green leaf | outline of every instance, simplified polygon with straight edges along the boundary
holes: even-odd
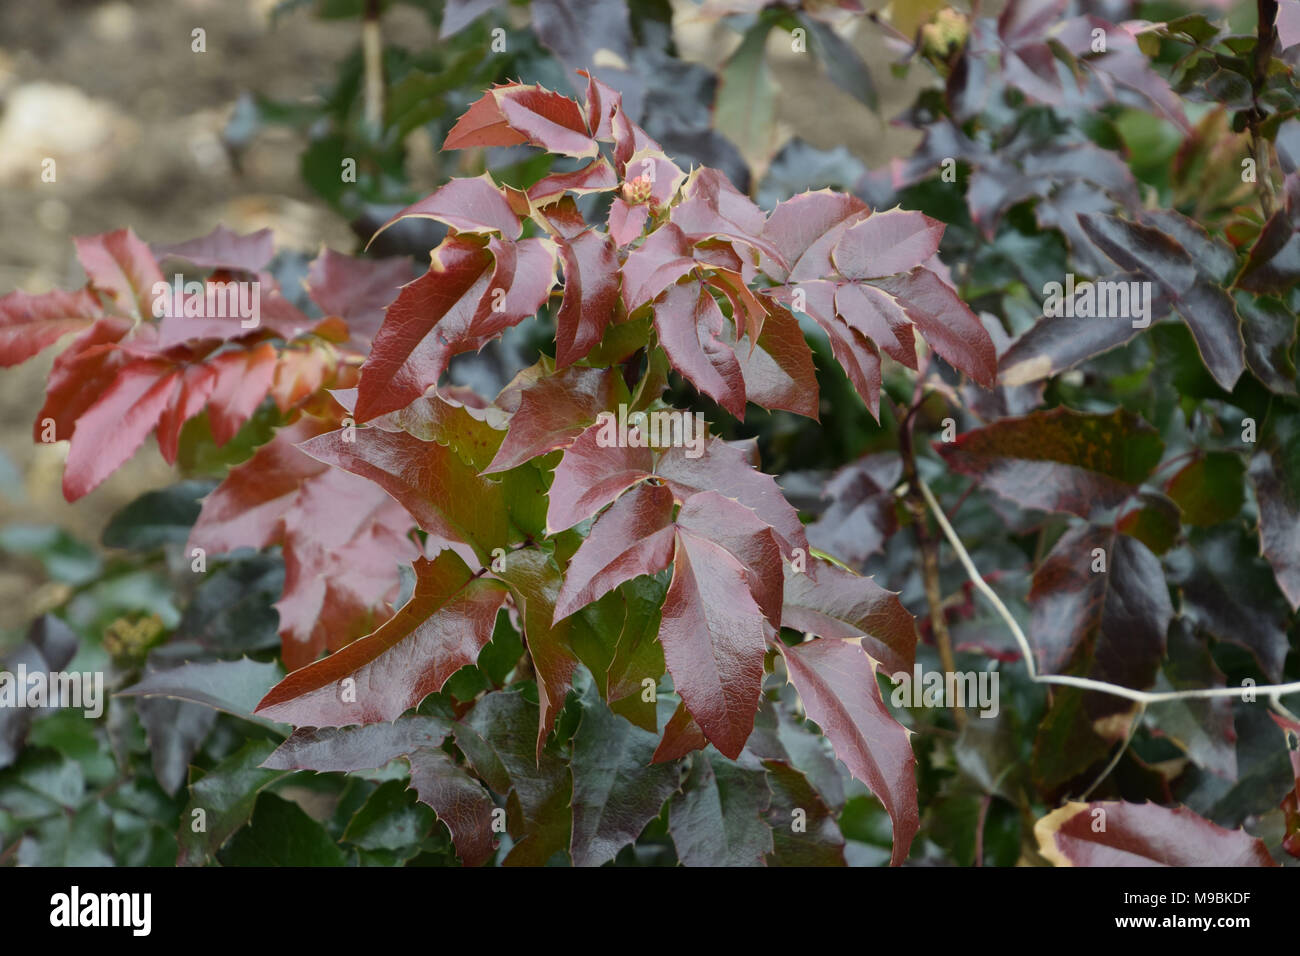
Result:
[[[181,848],[176,865],[204,865],[249,818],[253,811],[259,793],[286,776],[287,771],[262,769],[261,765],[275,749],[274,742],[247,741],[241,748],[205,774],[199,775],[192,770],[189,802],[182,813],[177,838]]]
[[[767,66],[765,50],[767,38],[773,24],[767,20],[760,20],[745,33],[739,46],[721,69],[714,111],[716,128],[735,143],[748,161],[766,162],[773,144],[777,86]]]
[[[276,682],[283,678],[283,670],[277,662],[264,663],[242,658],[234,661],[213,661],[186,663],[169,670],[150,672],[134,685],[118,692],[121,696],[164,697],[197,703],[279,730],[282,725],[254,715],[257,704]]]
[[[352,818],[341,839],[364,849],[406,851],[406,858],[416,855],[419,844],[435,825],[436,815],[430,808],[420,803],[417,794],[400,781],[387,781],[379,786]]]
[[[651,764],[657,744],[657,735],[634,725],[610,711],[591,686],[584,695],[581,723],[575,736],[571,768],[573,780],[573,829],[570,853],[575,866],[597,866],[612,859],[625,846],[633,842],[649,822],[657,817],[669,797],[679,788],[678,769],[670,764]]]
[[[1239,513],[1244,501],[1244,486],[1245,466],[1238,454],[1225,452],[1211,452],[1202,456],[1198,455],[1169,479],[1164,490],[1181,509],[1183,521],[1190,525],[1205,526],[1229,520]]]
[[[497,794],[506,794],[507,826],[515,845],[503,861],[504,865],[546,865],[556,853],[566,853],[571,841],[573,779],[568,765],[547,751],[537,753],[536,738],[539,721],[538,707],[518,691],[493,692],[480,699],[455,731],[456,741],[479,776]]]
[[[312,867],[345,865],[346,855],[330,838],[323,826],[311,818],[297,805],[270,793],[263,793],[258,797],[252,819],[248,826],[239,831],[218,856],[222,864],[228,866],[285,866]]]
[[[0,529],[0,551],[36,559],[51,579],[73,585],[85,584],[101,574],[101,560],[93,550],[62,529],[49,526],[37,526],[12,524]]]
[[[1137,538],[1155,554],[1162,555],[1173,546],[1178,537],[1181,528],[1179,507],[1165,495],[1151,492],[1140,492],[1135,501],[1135,506],[1122,516],[1116,526],[1119,531]]]
[[[170,545],[183,545],[189,537],[190,530],[197,519],[201,508],[201,499],[211,492],[216,483],[209,481],[184,481],[161,490],[148,492],[133,501],[114,515],[105,528],[102,539],[104,546],[143,551],[148,551]]]
[[[272,648],[280,644],[279,615],[274,605],[284,588],[285,570],[282,559],[270,554],[259,554],[228,563],[208,574],[197,589],[178,626],[174,639],[194,641],[213,651],[225,654],[239,654]]]
[[[681,790],[671,801],[669,828],[680,861],[687,866],[761,866],[774,848],[773,833],[764,816],[772,804],[772,794],[767,782],[768,775],[754,758],[746,756],[739,762],[703,751],[694,756],[690,773]]]
[[[777,760],[767,760],[762,764],[768,772],[767,782],[772,794],[772,801],[764,817],[772,830],[773,850],[767,860],[768,866],[845,866],[844,839],[830,810],[805,776],[789,765]]]

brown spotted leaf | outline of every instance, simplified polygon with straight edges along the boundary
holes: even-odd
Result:
[[[978,480],[981,484],[1021,507],[1066,512],[1087,518],[1094,510],[1114,507],[1133,494],[1159,461],[1164,447],[1158,433],[1141,419],[1120,408],[1108,415],[1078,413],[1062,407],[1021,417],[1004,419],[957,437],[955,442],[935,446],[951,467]]]

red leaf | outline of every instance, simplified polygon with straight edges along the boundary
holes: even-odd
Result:
[[[505,330],[534,315],[547,299],[555,281],[557,250],[555,242],[545,238],[532,238],[513,243],[493,237],[488,247],[494,258],[494,268],[491,281],[464,335],[464,348],[457,344],[457,352],[480,347]],[[453,332],[450,327],[439,331]]]
[[[387,311],[384,322],[375,337],[371,353],[363,365],[356,409],[357,420],[364,421],[405,406],[436,382],[453,354],[476,347],[465,335],[488,286],[493,257],[487,249],[471,240],[451,236],[432,252],[429,272],[403,287]]]
[[[624,247],[642,235],[645,225],[649,218],[649,207],[645,204],[630,205],[620,197],[615,197],[611,204],[607,219],[607,227],[610,235],[617,246]]]
[[[675,502],[671,490],[665,486],[641,483],[622,496],[593,523],[591,531],[570,561],[555,606],[556,621],[565,618],[598,599],[623,582],[643,574],[655,574],[672,564],[674,543],[672,521]]]
[[[302,347],[287,349],[279,354],[274,369],[274,376],[269,392],[280,412],[286,414],[320,391],[328,379],[332,377],[338,365],[337,354],[331,349],[313,343]]]
[[[577,170],[565,173],[554,173],[545,177],[527,190],[527,194],[530,200],[539,205],[544,205],[557,199],[568,191],[578,195],[611,190],[618,186],[618,178],[611,164],[603,157],[599,156],[591,162]]]
[[[840,273],[851,280],[889,276],[910,271],[924,263],[937,252],[944,228],[942,223],[918,212],[894,209],[883,212],[877,212],[849,227],[837,241],[832,251],[832,258]]]
[[[895,300],[873,286],[857,283],[844,283],[836,289],[834,303],[835,313],[851,328],[859,332],[874,343],[889,356],[914,370],[918,369],[913,328],[904,311]]]
[[[691,715],[683,701],[678,706],[664,730],[663,736],[652,759],[652,763],[662,763],[675,761],[694,751],[703,749],[710,742]]]
[[[266,395],[274,379],[277,365],[276,349],[269,343],[264,343],[254,348],[217,354],[209,363],[217,375],[209,400],[209,418],[214,438],[219,447],[232,439]]]
[[[556,365],[563,368],[581,359],[601,340],[617,305],[619,290],[618,257],[608,236],[590,229],[570,239],[559,240],[564,273],[564,294],[556,319]]]
[[[159,359],[141,359],[129,363],[120,369],[112,383],[76,421],[62,483],[65,498],[71,503],[91,491],[131,456],[154,428],[177,387],[179,374],[171,364]]]
[[[280,520],[291,508],[302,481],[327,471],[329,467],[296,448],[298,443],[332,428],[331,423],[304,415],[295,423],[278,431],[272,441],[258,449],[250,460],[232,469],[221,484],[206,498],[188,541],[186,549],[199,548],[215,554],[226,553],[242,547],[263,548],[277,542],[281,536]]]
[[[654,323],[659,340],[673,366],[699,390],[716,401],[739,419],[743,420],[745,408],[745,385],[741,367],[734,350],[720,339],[727,321],[713,297],[701,282],[673,285],[656,305]]]
[[[804,527],[795,510],[785,498],[773,477],[756,469],[739,449],[717,438],[710,438],[703,455],[697,458],[688,458],[683,447],[670,447],[660,458],[655,467],[655,474],[667,483],[680,502],[699,492],[714,491],[745,506],[775,531],[787,557],[793,548],[800,547],[806,551],[808,546]]]
[[[74,238],[78,258],[86,272],[92,288],[107,293],[123,313],[142,320],[153,314],[153,290],[155,285],[164,281],[159,267],[147,245],[128,228],[95,236]]]
[[[817,562],[807,573],[788,571],[785,576],[782,626],[828,639],[860,639],[862,647],[872,659],[880,662],[890,674],[911,671],[914,663],[917,635],[914,618],[901,603],[896,593],[883,589],[870,578],[857,575],[826,562]]]
[[[328,648],[338,648],[388,617],[399,586],[398,564],[418,555],[407,534],[412,522],[410,515],[375,484],[325,465],[296,448],[294,444],[335,426],[327,420],[304,416],[259,449],[249,461],[235,468],[205,501],[186,547],[218,553],[283,544],[287,578],[279,607],[284,660],[289,668],[308,664]]]
[[[180,380],[171,400],[159,418],[156,435],[160,452],[169,465],[174,464],[178,451],[181,429],[185,422],[200,413],[206,404],[217,382],[218,377],[216,369],[206,364],[185,366],[181,371]]]
[[[792,647],[780,646],[792,681],[800,696],[808,717],[817,723],[853,776],[869,787],[886,808],[894,825],[892,865],[900,865],[906,857],[919,826],[915,769],[916,761],[910,746],[908,732],[891,716],[881,697],[873,663],[856,640],[821,638]]]
[[[444,551],[433,560],[419,559],[415,562],[417,581],[412,599],[378,630],[326,658],[290,674],[263,698],[255,713],[272,720],[318,728],[392,721],[429,694],[437,692],[458,668],[476,663],[480,651],[490,640],[495,618],[507,591],[499,582],[475,577],[455,552]],[[340,682],[350,677],[354,682],[355,700],[343,692]]]
[[[910,272],[879,281],[876,284],[899,301],[908,316],[918,327],[928,344],[958,370],[964,372],[980,385],[990,389],[994,387],[997,369],[996,350],[987,330],[951,287],[929,269],[918,267]]]
[[[734,759],[739,755],[753,727],[764,671],[763,664],[769,627],[749,590],[746,570],[735,557],[720,546],[691,532],[678,530],[672,579],[663,605],[660,632],[665,661],[677,692],[706,736],[724,754]]]
[[[1276,867],[1263,842],[1241,830],[1226,830],[1183,807],[1168,808],[1153,804],[1098,801],[1090,803],[1070,802],[1037,821],[1034,830],[1042,855],[1057,866],[1205,866],[1224,867],[1241,866]]]
[[[669,222],[652,232],[642,245],[629,254],[622,268],[622,297],[627,312],[631,313],[644,304],[651,301],[696,267],[690,243],[680,229]]]
[[[796,318],[786,308],[765,305],[767,315],[756,347],[751,349],[749,338],[742,339],[737,345],[736,353],[741,365],[747,400],[768,409],[784,409],[818,421],[819,417],[819,390],[811,352]]]
[[[519,390],[517,407],[510,419],[508,432],[490,465],[482,473],[489,474],[508,470],[556,449],[566,447],[595,420],[600,411],[611,409],[617,386],[614,370],[572,366],[552,374],[542,374],[535,382]]]
[[[856,329],[839,320],[835,313],[835,284],[827,281],[801,282],[798,287],[785,286],[772,291],[778,301],[789,308],[796,304],[795,292],[802,291],[805,299],[804,310],[827,334],[835,357],[874,417],[879,419],[879,398],[882,381],[879,351],[874,342]]]
[[[312,262],[307,275],[307,293],[327,315],[339,316],[346,322],[355,342],[368,346],[382,324],[385,310],[411,276],[411,264],[407,258],[366,259],[349,256],[325,248]]]
[[[445,150],[483,147],[520,145],[528,141],[527,137],[510,126],[498,105],[493,91],[489,91],[473,104],[461,117],[449,132],[443,146]]]
[[[520,238],[522,226],[503,194],[487,173],[475,178],[454,178],[433,193],[399,212],[376,231],[370,241],[398,221],[408,218],[429,218],[445,223],[459,232],[498,232],[505,238],[513,240]]]
[[[756,470],[741,450],[717,438],[710,438],[700,458],[688,457],[684,446],[670,446],[655,461],[651,448],[600,446],[601,422],[584,431],[565,452],[551,484],[547,525],[551,532],[571,527],[594,514],[632,485],[653,475],[665,481],[679,503],[700,492],[714,492],[741,503],[774,530],[785,555],[797,547],[808,549],[803,524],[771,476]]]
[[[201,268],[240,270],[258,275],[274,256],[273,232],[269,227],[247,235],[239,235],[220,224],[206,236],[175,244],[152,244],[152,251],[160,262],[170,258],[181,259]]]
[[[760,260],[764,272],[778,282],[790,282],[824,278],[832,274],[831,251],[847,229],[871,213],[866,204],[852,195],[821,190],[801,194],[778,204],[768,219],[763,231],[765,238],[780,251],[780,258],[764,257]]]
[[[579,75],[587,76],[588,81],[586,93],[585,115],[587,127],[597,139],[604,141],[612,141],[613,137],[611,118],[617,108],[621,108],[621,93],[596,78],[585,70],[578,70]]]
[[[681,532],[697,535],[725,549],[743,568],[751,595],[765,617],[776,627],[780,625],[782,614],[784,573],[781,550],[775,532],[748,508],[734,500],[712,491],[703,491],[684,499],[675,523]]]
[[[40,295],[30,295],[21,291],[15,291],[0,298],[0,367],[11,367],[27,360],[69,333],[87,328],[104,312],[95,296],[87,288],[72,293],[56,290]]]
[[[550,491],[547,519],[548,534],[567,529],[589,517],[621,494],[625,489],[649,476],[653,468],[653,457],[650,448],[600,446],[599,439],[601,427],[598,423],[588,428],[570,445],[556,469]]]
[[[556,247],[551,239],[535,238],[514,243],[494,238],[486,246],[462,237],[450,237],[433,251],[431,268],[424,276],[404,286],[391,306],[374,341],[373,350],[363,366],[355,413],[360,422],[406,406],[437,382],[453,355],[478,349],[505,328],[537,313],[554,283]]]
[[[357,429],[350,439],[345,431],[330,432],[304,442],[300,447],[311,456],[374,482],[400,503],[416,520],[422,529],[441,538],[470,545],[480,560],[485,562],[493,549],[512,544],[508,509],[501,484],[482,477],[475,465],[464,460],[444,430],[435,431],[427,441],[405,431],[390,431],[374,426]],[[437,398],[431,404],[451,408]],[[455,417],[467,415],[464,409],[458,409]]]
[[[282,595],[275,605],[279,613],[283,660],[290,669],[310,664],[325,650],[336,650],[362,634],[368,634],[389,617],[400,588],[398,565],[411,561],[419,554],[407,535],[413,522],[405,510],[373,483],[338,469],[328,469],[300,485],[291,507],[282,518],[282,541],[286,575]]]
[[[55,423],[55,441],[65,441],[71,438],[78,421],[112,384],[122,366],[134,360],[134,355],[116,345],[128,336],[137,336],[143,329],[153,333],[154,325],[137,325],[134,334],[129,320],[116,316],[105,316],[80,335],[57,356],[45,385],[45,400],[32,429],[35,441],[44,441],[44,421],[48,419]]]
[[[513,83],[496,87],[473,105],[451,130],[444,144],[444,149],[457,149],[475,146],[503,146],[527,143],[549,152],[589,159],[598,154],[598,145],[589,132],[581,108],[572,99],[538,86]]]
[[[763,235],[766,219],[761,209],[731,184],[721,172],[702,166],[692,173],[684,188],[685,199],[671,210],[670,219],[690,241],[718,238],[738,241],[758,250],[784,265],[784,253]]]

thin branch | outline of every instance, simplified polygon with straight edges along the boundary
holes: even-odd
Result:
[[[978,815],[975,838],[975,853],[974,866],[981,867],[984,854],[984,833],[987,816],[992,800],[992,794],[985,794],[981,802]]]
[[[1265,114],[1259,104],[1259,98],[1264,89],[1270,63],[1276,43],[1275,21],[1278,9],[1277,0],[1257,0],[1257,38],[1253,56],[1252,103],[1247,122],[1250,135],[1250,151],[1256,163],[1256,184],[1262,210],[1266,219],[1271,218],[1277,207],[1277,200],[1272,179],[1272,165],[1270,161],[1270,142],[1260,134],[1260,126]]]
[[[948,541],[956,553],[973,585],[988,599],[1015,637],[1031,680],[1038,683],[1068,686],[1100,692],[1146,704],[1178,700],[1216,698],[1234,698],[1247,694],[1262,694],[1274,699],[1286,695],[1300,693],[1300,681],[1273,685],[1192,689],[1160,692],[1141,691],[1114,684],[1085,678],[1062,675],[1039,675],[1037,671],[1032,650],[1027,638],[1003,602],[982,578],[932,493],[923,480],[918,479],[917,486]]]
[[[907,490],[907,503],[913,516],[913,526],[922,560],[922,576],[931,624],[942,667],[949,674],[956,674],[956,664],[950,635],[947,626],[939,577],[938,544],[930,534],[925,505],[917,495],[916,490],[920,485],[915,456],[912,429],[914,414],[919,400],[915,400],[900,425],[899,444]],[[967,713],[955,699],[951,708],[956,726],[960,729],[966,725]]]
[[[383,45],[380,21],[381,10],[379,0],[367,0],[362,27],[362,38],[364,65],[364,119],[368,134],[377,141],[383,129],[384,96]]]

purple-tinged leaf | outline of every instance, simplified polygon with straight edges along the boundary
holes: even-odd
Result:
[[[563,368],[581,359],[601,340],[617,306],[619,290],[618,256],[608,237],[593,229],[559,242],[564,274],[564,294],[556,319],[556,365]]]
[[[415,564],[417,582],[411,600],[374,633],[313,664],[291,673],[262,699],[256,715],[297,725],[324,727],[392,721],[442,686],[462,666],[475,664],[482,648],[490,641],[496,616],[507,590],[498,582],[476,577],[453,551],[443,551],[434,560],[418,559]]]
[[[673,574],[663,606],[660,636],[666,664],[677,692],[706,736],[722,753],[734,759],[739,755],[752,728],[762,683],[767,638],[771,628],[751,594],[746,568],[726,549],[689,531],[678,531]]]
[[[672,286],[655,306],[655,327],[659,341],[673,366],[701,392],[713,399],[739,419],[743,421],[746,401],[744,376],[735,351],[721,340],[726,320],[714,298],[702,283],[691,282]]]
[[[1042,855],[1057,866],[1087,866],[1108,867],[1157,866],[1276,867],[1263,842],[1242,830],[1225,830],[1184,807],[1170,808],[1149,804],[1099,801],[1090,803],[1071,802],[1040,819],[1033,827]],[[1104,827],[1096,824],[1104,819]]]
[[[519,390],[517,407],[511,416],[508,432],[490,465],[482,473],[489,474],[508,470],[556,449],[566,447],[593,422],[601,411],[610,410],[614,403],[617,386],[614,370],[572,366],[552,374],[543,374],[534,382]]]
[[[1173,612],[1160,561],[1137,539],[1100,527],[1081,525],[1066,532],[1035,572],[1029,599],[1031,610],[1030,638],[1042,672],[1062,673],[1082,647],[1092,661],[1090,677],[1140,690],[1150,687],[1165,654],[1166,636]]]
[[[828,639],[858,640],[868,656],[882,664],[890,674],[911,670],[915,659],[917,636],[914,618],[901,603],[896,593],[883,589],[872,579],[851,573],[826,562],[818,562],[805,573],[787,571],[785,578],[782,626]]]
[[[239,270],[256,275],[262,271],[274,256],[274,241],[272,231],[269,227],[247,235],[240,235],[219,224],[211,233],[203,237],[175,244],[152,244],[152,251],[160,262],[169,258],[181,259],[201,268]]]
[[[670,796],[679,789],[678,768],[653,763],[657,735],[637,727],[611,712],[593,691],[584,697],[581,721],[575,734],[571,766],[573,778],[573,828],[570,851],[575,866],[599,866],[613,859],[620,850],[635,841],[648,823],[655,819]]]
[[[987,388],[994,388],[997,369],[996,351],[988,332],[978,318],[958,296],[937,274],[926,268],[918,267],[910,272],[879,281],[875,284],[895,298],[932,348],[955,368],[967,374],[977,383]]]
[[[943,223],[917,212],[899,209],[893,209],[883,212],[876,212],[848,228],[838,240],[832,251],[832,259],[840,274],[850,279],[878,278],[908,272],[924,263],[937,253],[944,229]]]
[[[506,239],[515,240],[521,236],[522,225],[501,190],[486,173],[478,177],[453,179],[425,198],[403,209],[380,227],[374,235],[378,235],[397,222],[407,218],[427,218],[442,222],[461,232],[498,232]]]
[[[674,498],[668,486],[641,483],[619,497],[609,509],[597,518],[589,534],[570,561],[555,609],[557,619],[565,618],[598,599],[623,582],[643,574],[654,574],[668,567],[673,561],[674,537],[672,526]]]
[[[893,842],[892,865],[900,865],[906,858],[919,824],[915,766],[908,731],[893,718],[881,698],[874,664],[857,640],[821,638],[791,647],[779,644],[790,676],[809,718],[816,722],[831,743],[838,759],[881,800],[893,822]]]
[[[1021,507],[1065,512],[1087,517],[1096,510],[1114,507],[1136,492],[1160,460],[1164,445],[1155,429],[1122,408],[1108,415],[1079,413],[1062,407],[1021,417],[1005,419],[957,437],[953,443],[935,445],[951,468],[973,477],[986,487]]]
[[[690,773],[670,805],[669,830],[680,862],[686,866],[762,866],[774,847],[771,828],[764,818],[771,804],[772,795],[767,783],[767,774],[757,760],[748,756],[738,763],[701,752],[694,757]]]

